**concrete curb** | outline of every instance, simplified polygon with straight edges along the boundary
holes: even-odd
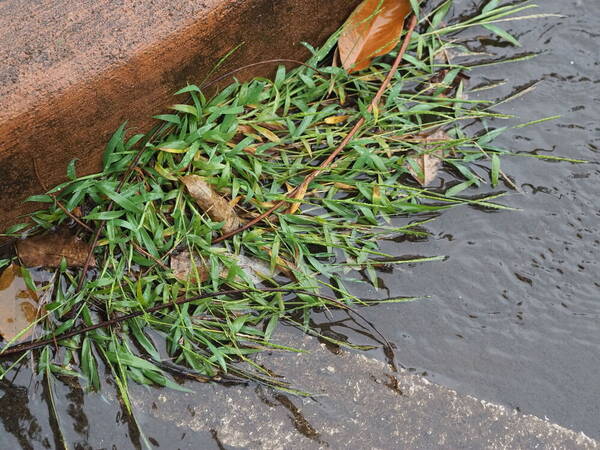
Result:
[[[99,2],[92,0],[73,2],[66,0],[6,0],[0,3],[0,130],[0,230],[16,221],[17,216],[35,209],[35,204],[21,205],[22,200],[43,190],[41,183],[49,187],[64,180],[66,166],[71,159],[78,158],[79,174],[98,171],[101,153],[109,137],[123,121],[127,120],[132,133],[148,130],[152,116],[162,112],[175,101],[171,94],[188,83],[199,83],[207,76],[221,58],[238,45],[244,44],[223,66],[220,73],[252,63],[274,58],[306,59],[307,53],[301,41],[319,45],[338,28],[359,0],[206,0],[169,0],[138,2],[131,0]],[[262,66],[237,74],[241,78],[272,74],[274,67]],[[35,177],[34,160],[39,168],[41,182]]]
[[[164,391],[160,396],[149,399],[143,394],[133,397],[136,407],[178,427],[187,432],[211,432],[223,445],[253,449],[315,449],[319,448],[426,449],[438,448],[459,449],[530,449],[534,448],[557,449],[597,449],[599,444],[586,436],[537,417],[520,413],[502,406],[479,400],[432,383],[421,377],[404,372],[394,373],[383,363],[360,354],[344,352],[335,355],[310,337],[289,340],[296,347],[310,352],[294,355],[275,353],[259,355],[257,362],[282,376],[294,386],[309,390],[317,395],[307,400],[260,388],[253,390],[239,387],[201,386],[193,395]]]

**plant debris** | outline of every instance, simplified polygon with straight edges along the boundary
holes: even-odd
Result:
[[[211,278],[211,268],[207,265],[207,261],[202,259],[200,255],[184,250],[177,255],[172,257],[170,265],[175,276],[182,281],[204,282]],[[272,279],[280,271],[278,266],[276,271],[270,269],[269,265],[258,259],[241,255],[226,254],[234,260],[238,269],[241,269],[240,275],[249,276],[251,281],[256,285],[260,284],[264,280]],[[218,276],[222,278],[227,278],[229,271],[220,264],[214,272]]]
[[[69,267],[83,267],[90,249],[90,245],[67,230],[61,229],[60,231],[31,236],[26,239],[17,241],[16,245],[18,257],[25,267],[46,267],[55,268],[59,266],[64,258]],[[94,258],[89,267],[95,267],[96,263]]]
[[[188,251],[184,251],[170,258],[170,267],[172,270],[175,277],[182,281],[191,281],[191,280],[202,283],[208,280],[210,276],[209,269],[199,256]]]
[[[190,194],[194,199],[203,211],[205,211],[214,222],[223,222],[222,230],[225,234],[238,228],[241,224],[241,220],[236,214],[233,208],[226,200],[213,190],[213,188],[201,177],[197,175],[189,175],[181,177],[181,180],[185,185]]]
[[[432,134],[427,136],[419,136],[419,140],[423,141],[423,152],[415,158],[408,158],[407,163],[407,167],[411,175],[423,186],[428,186],[435,180],[444,160],[444,151],[443,147],[445,142],[451,141],[451,138],[442,130],[438,130]],[[415,170],[415,165],[417,166],[418,170]]]
[[[342,65],[348,72],[354,72],[366,69],[374,58],[389,53],[397,44],[402,32],[404,19],[411,10],[410,0],[364,0],[355,10],[344,25],[338,43],[339,53]]]

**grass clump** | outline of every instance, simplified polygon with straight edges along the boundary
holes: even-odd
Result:
[[[46,283],[34,287],[45,301],[43,317],[38,320],[46,337],[59,336],[60,351],[45,345],[38,362],[44,372],[85,376],[91,387],[99,387],[98,357],[112,370],[126,402],[128,381],[177,387],[168,374],[175,366],[199,377],[232,374],[286,388],[252,361],[251,354],[268,349],[283,349],[271,337],[281,321],[317,335],[310,327],[310,315],[315,309],[358,307],[367,304],[349,293],[343,282],[350,279],[377,282],[377,265],[409,262],[379,250],[379,240],[400,235],[423,235],[418,225],[444,209],[468,205],[489,209],[506,208],[496,202],[501,193],[469,198],[459,196],[466,189],[488,183],[494,186],[510,181],[500,170],[500,156],[511,153],[492,144],[500,129],[469,137],[461,124],[509,117],[492,111],[490,102],[466,100],[463,73],[474,68],[452,63],[447,54],[469,53],[460,43],[458,31],[480,25],[505,38],[509,37],[495,23],[531,6],[525,5],[499,6],[494,1],[478,15],[444,27],[442,22],[452,2],[446,2],[420,19],[419,31],[413,35],[405,61],[376,110],[369,114],[367,107],[390,69],[390,56],[379,58],[368,70],[352,75],[326,62],[336,41],[336,35],[304,65],[289,72],[281,65],[273,80],[259,78],[243,83],[235,81],[208,99],[197,85],[186,86],[176,94],[181,99],[168,114],[156,116],[160,123],[150,134],[126,137],[125,124],[119,128],[107,145],[102,173],[77,178],[74,163],[68,167],[69,181],[32,200],[48,202],[48,208],[30,215],[34,226],[18,226],[8,231],[14,235],[31,234],[68,225],[87,241],[101,223],[104,227],[94,251],[97,264],[81,285],[81,271],[62,263]],[[250,229],[214,245],[226,224],[202,209],[182,180],[200,176],[215,194],[227,200],[239,221],[249,221],[281,199],[316,167],[346,135],[354,122],[362,117],[366,123],[331,167],[316,177],[300,200],[298,212],[280,211]],[[431,189],[414,181],[424,174],[423,158],[433,155],[444,162],[446,183]],[[140,146],[144,149],[134,171],[122,181]],[[86,333],[63,336],[77,324],[91,328]],[[124,316],[129,319],[94,329],[94,324]],[[445,138],[432,141],[427,137],[442,130]],[[72,222],[73,214],[89,229]],[[402,225],[397,217],[413,217]]]

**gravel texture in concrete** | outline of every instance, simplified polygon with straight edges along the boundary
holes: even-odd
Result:
[[[177,426],[185,433],[209,432],[225,447],[260,449],[315,449],[319,448],[426,449],[438,448],[457,449],[596,449],[599,444],[590,438],[539,418],[480,400],[431,383],[424,378],[404,371],[394,372],[386,364],[363,355],[344,351],[334,354],[311,337],[299,337],[288,342],[310,353],[289,354],[275,353],[261,355],[257,361],[298,387],[310,391],[315,396],[304,399],[260,387],[254,390],[242,387],[203,386],[191,395],[164,390],[156,397],[140,392],[133,397],[138,414],[148,414]]]
[[[108,1],[84,0],[76,2],[65,0],[5,0],[0,3],[0,157],[0,229],[15,221],[18,215],[33,209],[36,205],[20,205],[23,199],[63,180],[68,161],[78,157],[79,172],[83,174],[98,170],[102,150],[110,136],[125,119],[133,133],[149,129],[151,116],[163,112],[168,105],[176,102],[171,94],[188,83],[200,83],[207,78],[217,62],[233,49],[240,46],[221,68],[218,74],[260,61],[276,58],[306,59],[308,52],[300,43],[306,41],[317,47],[340,26],[359,0],[166,0],[156,1],[112,0]],[[274,73],[275,66],[271,64],[253,68],[238,74],[240,78]]]

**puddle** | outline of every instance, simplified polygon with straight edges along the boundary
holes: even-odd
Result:
[[[470,87],[504,81],[497,89],[470,95],[472,99],[501,99],[531,84],[537,87],[520,99],[495,107],[494,112],[518,115],[518,120],[499,122],[495,126],[507,126],[560,114],[557,120],[511,131],[500,136],[496,144],[522,152],[542,153],[592,161],[584,165],[549,162],[528,158],[506,158],[501,168],[516,181],[523,194],[511,193],[503,203],[521,210],[486,213],[468,208],[444,212],[439,219],[424,226],[433,234],[426,242],[386,243],[385,251],[395,254],[428,254],[447,255],[446,261],[411,267],[395,266],[393,273],[379,275],[393,295],[430,295],[429,299],[408,304],[383,306],[363,312],[397,346],[398,362],[418,372],[426,371],[430,379],[476,397],[514,407],[595,437],[600,438],[600,391],[597,380],[600,364],[600,134],[598,124],[600,113],[600,54],[597,47],[597,25],[600,18],[600,2],[569,0],[544,0],[534,13],[556,13],[565,16],[518,22],[509,25],[525,49],[539,54],[530,61],[478,69],[471,74]],[[501,58],[514,52],[494,40],[483,40],[475,31],[471,33],[470,47]],[[376,293],[357,287],[355,293],[373,298]],[[455,1],[456,8],[470,9],[473,2]]]
[[[6,343],[14,339],[23,340],[30,336],[33,331],[33,327],[24,333],[20,333],[37,319],[39,311],[39,299],[37,295],[28,288],[22,274],[21,268],[13,264],[5,269],[0,275],[0,334]]]

